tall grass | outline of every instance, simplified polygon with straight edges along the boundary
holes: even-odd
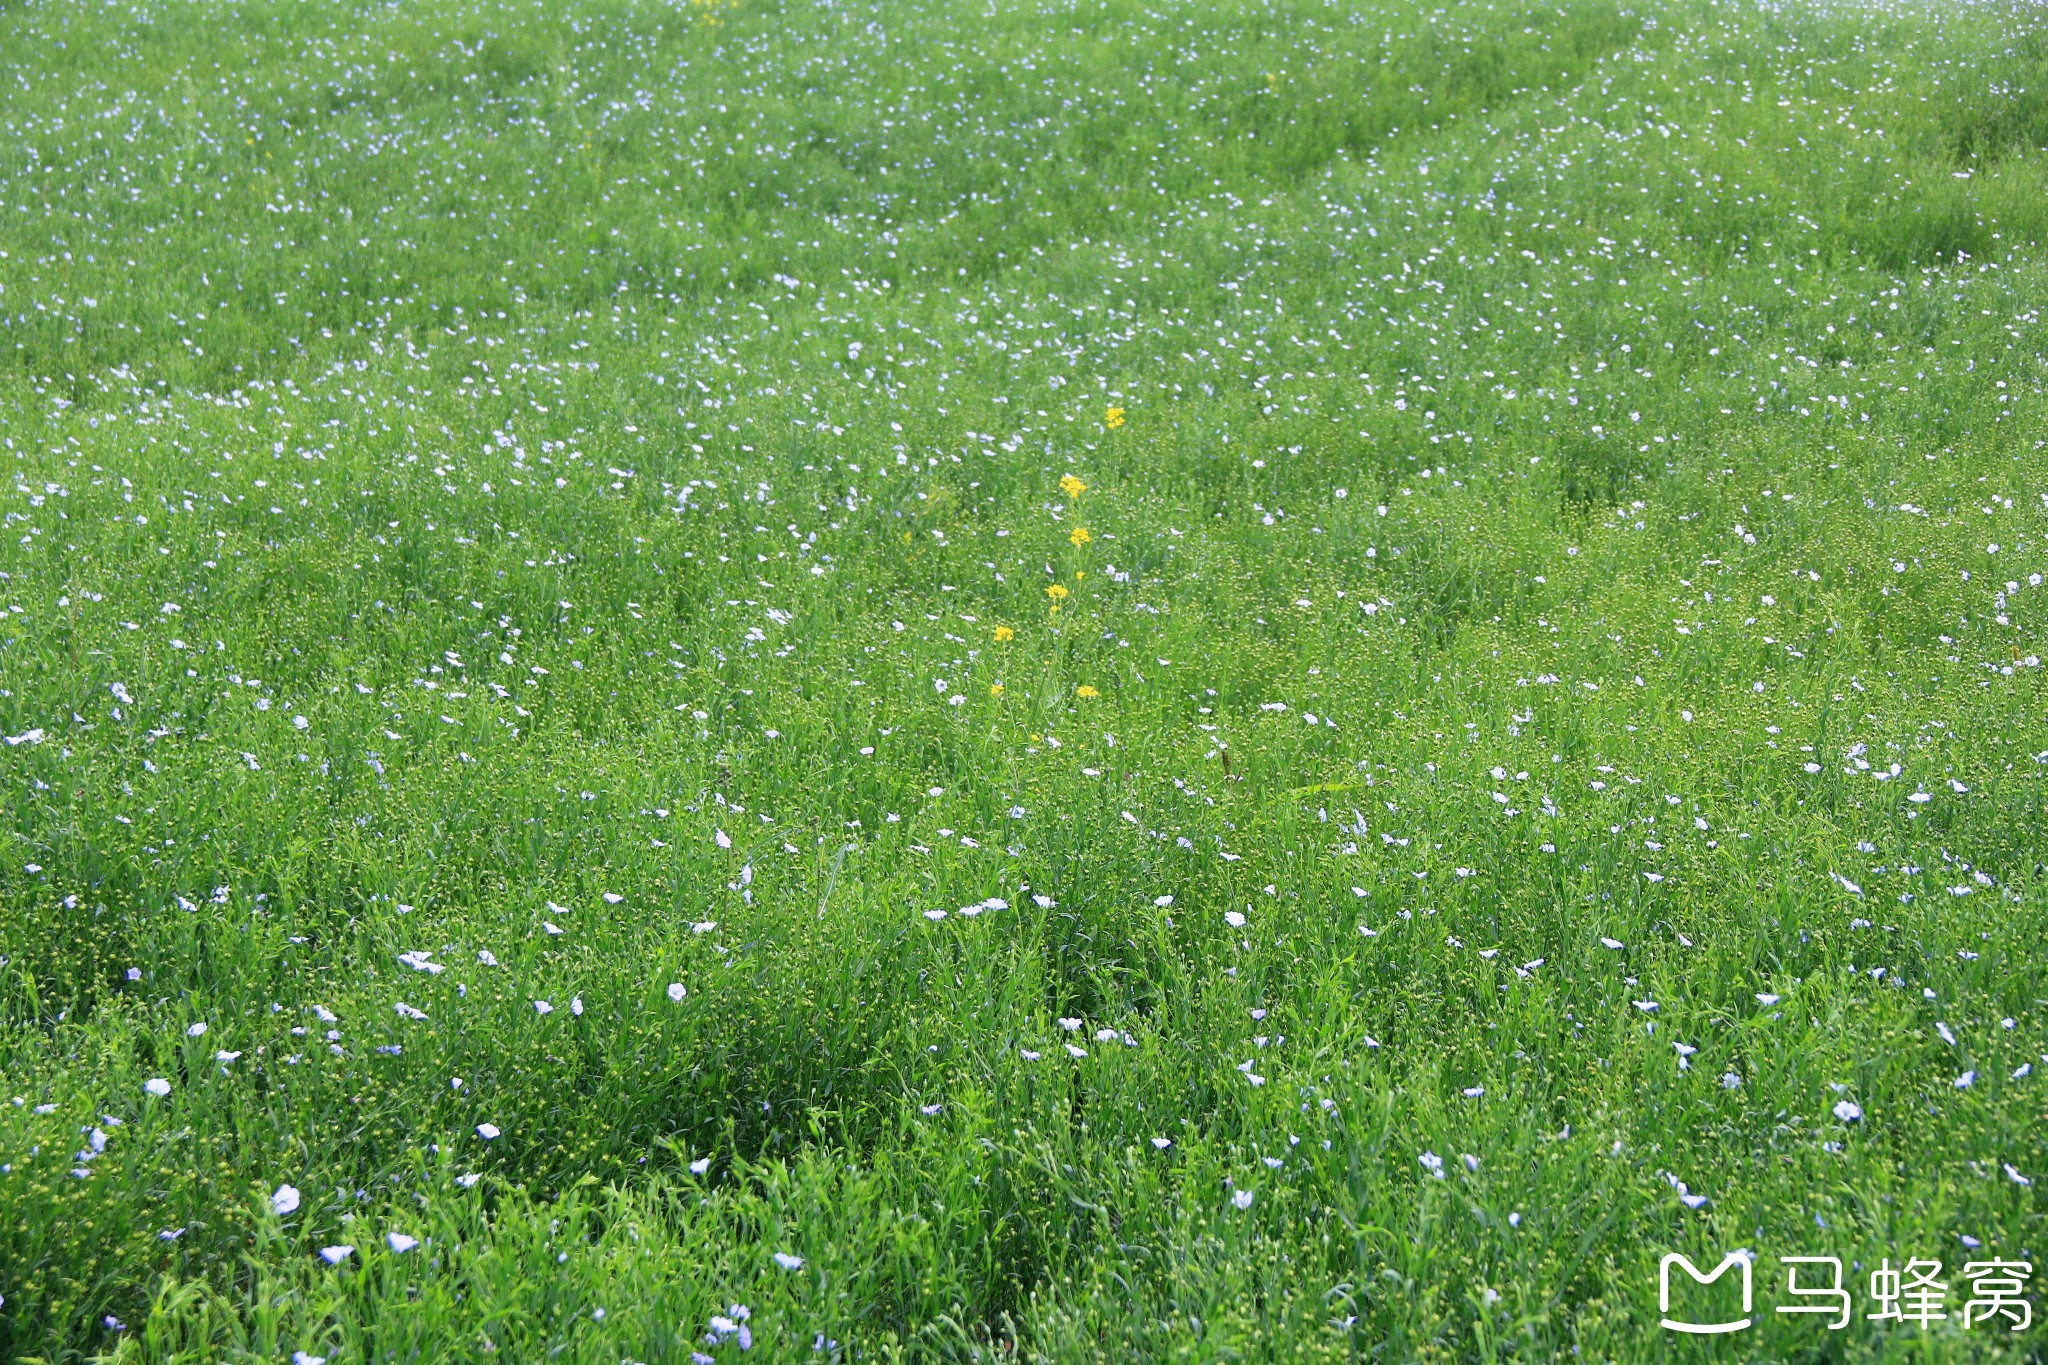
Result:
[[[25,1360],[418,1359],[850,1359],[1709,1359],[1658,1325],[1658,1257],[1755,1251],[1759,1304],[1745,1359],[2034,1359],[2040,1334],[1961,1322],[1969,1261],[2040,1258],[2042,753],[2044,88],[2040,15],[2016,6],[1594,4],[711,4],[21,5],[0,13],[0,461],[12,471],[1,552],[0,1356]],[[1916,1256],[1945,1262],[1950,1318],[1924,1327],[1868,1320],[1869,1269]],[[1859,1305],[1844,1333],[1783,1314],[1782,1255],[1841,1256]]]

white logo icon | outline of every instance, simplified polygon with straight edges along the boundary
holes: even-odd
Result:
[[[1751,1261],[1746,1253],[1739,1251],[1727,1254],[1712,1272],[1703,1274],[1685,1255],[1669,1252],[1660,1261],[1660,1312],[1664,1314],[1662,1325],[1666,1330],[1697,1335],[1725,1334],[1748,1329],[1752,1324],[1753,1289]],[[1743,1317],[1738,1320],[1704,1324],[1675,1320],[1669,1316],[1671,1308],[1671,1270],[1674,1265],[1681,1266],[1697,1285],[1711,1285],[1733,1266],[1740,1269]]]

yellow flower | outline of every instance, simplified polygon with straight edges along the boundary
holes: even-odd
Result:
[[[990,684],[989,691],[991,696],[1001,696],[1004,689],[1002,684],[998,682]]]
[[[1055,583],[1047,586],[1045,594],[1056,602],[1070,595],[1068,589],[1061,584]]]
[[[994,628],[993,637],[997,643],[1004,643],[1013,639],[1015,635],[1014,629],[1006,625],[1000,625]]]
[[[1059,483],[1059,487],[1064,494],[1070,498],[1076,498],[1088,486],[1071,472],[1062,477]]]
[[[1108,429],[1115,430],[1125,424],[1125,409],[1117,406],[1111,406],[1106,409],[1105,424]]]
[[[1100,695],[1097,689],[1091,685],[1083,684],[1077,688],[1077,696],[1084,698],[1096,698]]]
[[[1078,547],[1089,542],[1092,538],[1087,528],[1078,526],[1070,532],[1068,538],[1071,544]]]

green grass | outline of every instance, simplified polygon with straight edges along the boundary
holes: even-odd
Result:
[[[2048,20],[2026,5],[1354,4],[478,3],[430,7],[33,2],[0,10],[0,731],[0,1358],[685,1361],[694,1353],[765,1360],[2041,1360],[2048,1336],[1962,1322],[1966,1261],[2048,1252],[2042,638],[2048,527],[2042,309],[2048,290]],[[1659,1328],[1658,1258],[1756,1252],[1757,1325],[1717,1342]],[[1871,1269],[1939,1258],[1951,1316],[1927,1327],[1869,1322]],[[1786,1255],[1839,1255],[1856,1298],[1848,1330],[1780,1313]]]

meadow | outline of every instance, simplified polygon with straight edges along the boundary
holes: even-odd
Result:
[[[0,1360],[321,1362],[2041,1360],[2048,1349],[2048,992],[2043,624],[2048,608],[2048,11],[2007,1],[983,0],[453,0],[430,4],[19,0],[0,27]],[[1718,1339],[1661,1328],[1660,1257],[1755,1256],[1755,1323]],[[1853,1321],[1787,1313],[1786,1256],[1838,1257]],[[1883,1318],[1871,1276],[1919,1259],[1945,1310]],[[2027,1313],[1970,1311],[1993,1261],[2028,1263]]]

